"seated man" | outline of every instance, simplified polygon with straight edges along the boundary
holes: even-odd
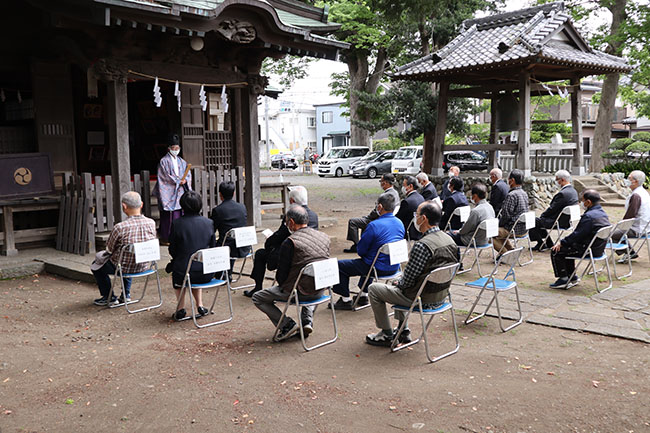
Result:
[[[638,170],[634,170],[629,174],[627,182],[632,190],[632,194],[626,199],[624,219],[635,218],[636,220],[628,232],[628,237],[633,238],[638,238],[649,233],[642,233],[646,226],[650,220],[650,195],[643,187],[646,177],[645,172]],[[622,230],[618,229],[612,233],[612,240],[618,243],[621,239],[624,233]],[[631,259],[639,258],[637,252],[630,250]],[[623,264],[628,261],[627,254],[618,261]],[[625,250],[615,250],[618,255],[623,254]]]
[[[117,304],[118,302],[114,292],[111,299],[108,299],[111,287],[110,275],[115,273],[122,247],[132,244],[156,239],[156,226],[153,220],[142,215],[141,210],[143,204],[140,195],[136,192],[131,191],[124,194],[121,200],[122,210],[127,217],[125,221],[120,222],[114,226],[106,245],[106,251],[110,256],[101,267],[95,268],[98,264],[94,262],[91,268],[98,285],[101,297],[94,301],[94,305],[105,306],[109,304]],[[134,253],[130,252],[124,252],[121,264],[123,274],[144,272],[150,263],[136,264]],[[119,303],[130,302],[130,293],[131,279],[124,277],[124,288],[125,292],[120,295]]]
[[[559,192],[554,195],[549,206],[540,216],[536,218],[535,227],[531,229],[529,233],[531,241],[536,241],[537,243],[533,249],[539,251],[543,248],[552,248],[552,242],[549,238],[546,245],[541,244],[548,235],[547,229],[551,229],[555,221],[562,211],[567,206],[576,205],[578,202],[578,195],[571,183],[571,176],[567,170],[560,170],[555,173],[555,181],[561,188]],[[569,226],[569,215],[563,215],[559,222],[560,227],[565,228]]]
[[[492,184],[492,188],[490,193],[489,204],[493,207],[495,215],[498,216],[501,209],[504,201],[509,191],[509,187],[507,183],[502,179],[503,173],[501,169],[497,168],[493,168],[489,173],[489,177]]]
[[[406,230],[408,230],[409,225],[417,208],[425,199],[417,192],[417,181],[415,177],[411,176],[407,176],[403,181],[402,192],[405,198],[401,202],[399,210],[396,215],[397,218],[401,220]],[[411,230],[408,232],[411,239],[416,239],[420,236],[415,228],[411,226]]]
[[[420,172],[416,177],[420,186],[420,194],[423,196],[424,200],[432,200],[439,196],[438,195],[434,185],[429,179],[428,175],[422,172]]]
[[[585,252],[595,233],[600,229],[609,225],[610,223],[607,215],[599,203],[601,199],[599,193],[591,189],[583,191],[582,199],[583,204],[586,209],[574,231],[568,236],[564,238],[552,247],[551,259],[555,276],[558,278],[555,283],[549,284],[551,288],[569,289],[569,276],[575,271],[575,264],[573,260],[568,260],[567,257],[581,257]],[[592,246],[592,252],[595,258],[603,254],[606,244],[606,240],[602,239],[598,239]],[[572,284],[577,283],[578,279],[576,274],[570,282]]]
[[[423,203],[418,207],[415,224],[418,230],[424,235],[413,246],[410,252],[409,259],[402,278],[393,284],[373,283],[369,288],[369,296],[374,315],[376,326],[380,329],[379,333],[367,335],[366,340],[367,344],[390,347],[394,336],[394,332],[387,312],[386,303],[410,306],[414,299],[423,281],[433,269],[458,262],[456,255],[457,246],[449,236],[440,230],[438,226],[441,216],[441,209],[435,204],[428,201]],[[449,283],[441,285],[428,283],[422,292],[421,297],[424,308],[433,308],[442,304],[448,295]],[[406,326],[400,337],[400,343],[404,344],[410,342],[410,332]],[[395,311],[395,317],[400,323],[400,327],[406,315],[400,311]]]
[[[289,237],[290,233],[283,219],[280,226],[265,242],[264,248],[257,250],[254,256],[253,268],[251,272],[251,277],[255,282],[255,288],[243,291],[245,296],[252,297],[254,293],[262,289],[266,269],[271,270],[277,270],[280,247],[281,244]],[[290,204],[297,204],[303,207],[308,213],[308,227],[318,231],[318,215],[308,207],[308,194],[305,186],[295,186],[290,189],[289,196],[289,200]]]
[[[493,240],[493,247],[498,252],[500,252],[505,243],[505,252],[514,249],[509,241],[506,242],[510,231],[515,225],[515,236],[522,236],[526,234],[525,224],[518,222],[520,215],[529,210],[529,202],[527,193],[523,190],[522,186],[524,177],[522,171],[517,169],[513,169],[510,174],[508,180],[510,190],[504,201],[499,218],[499,231],[497,236]]]
[[[358,305],[368,305],[367,288],[372,281],[370,278],[366,287],[361,287],[370,269],[377,252],[384,244],[398,241],[404,239],[405,230],[402,222],[392,214],[396,203],[394,197],[388,193],[384,193],[378,198],[376,210],[380,217],[370,222],[361,237],[357,249],[360,259],[338,260],[340,283],[334,286],[333,291],[342,297],[333,305],[336,310],[352,310],[353,302],[350,297],[349,282],[351,276],[360,276],[359,283],[361,294]],[[394,274],[399,268],[399,264],[391,265],[389,256],[381,253],[375,264],[378,276]]]
[[[448,222],[451,221],[450,226],[451,230],[457,230],[461,228],[462,224],[458,215],[453,216],[453,213],[456,208],[470,205],[464,193],[463,181],[458,177],[449,178],[449,189],[452,193],[442,202],[442,217],[440,222],[440,226],[443,231],[446,227]]]
[[[230,248],[231,266],[229,277],[231,277],[232,269],[236,258],[245,257],[251,251],[251,246],[237,248],[233,237],[226,239],[226,235],[229,230],[236,228],[245,227],[247,222],[247,211],[244,205],[233,200],[235,190],[235,186],[234,182],[229,181],[219,183],[219,195],[222,202],[211,211],[210,216],[214,226],[214,230],[219,232],[219,237],[216,244],[219,246],[227,246]]]
[[[363,231],[369,223],[379,217],[376,210],[376,204],[375,207],[367,216],[352,218],[348,221],[348,225],[347,240],[353,241],[353,245],[349,248],[343,250],[348,253],[353,253],[357,252],[357,245],[359,241],[359,230]],[[394,196],[395,204],[399,203],[399,193],[392,187],[395,180],[394,175],[387,173],[380,178],[380,185],[384,192]]]
[[[284,301],[288,300],[301,270],[304,266],[312,262],[329,258],[330,250],[330,239],[326,234],[308,227],[308,212],[304,207],[294,204],[289,207],[286,217],[286,225],[291,234],[288,238],[283,241],[280,248],[278,268],[276,274],[277,285],[260,291],[254,294],[252,298],[254,305],[266,314],[276,326],[282,315],[282,311],[275,305],[275,301],[280,300]],[[298,283],[299,297],[303,302],[321,298],[323,290],[315,290],[315,285],[313,277],[303,276]],[[285,316],[281,329],[276,339],[280,341],[289,338],[297,332],[299,326],[293,319]],[[312,324],[313,310],[308,307],[303,307],[301,313],[301,319],[305,335],[310,334],[313,330]]]
[[[478,226],[485,220],[495,217],[494,211],[491,205],[486,201],[487,189],[485,185],[479,183],[472,185],[471,194],[471,200],[476,205],[471,211],[467,221],[463,225],[459,231],[450,233],[457,245],[462,246],[468,246]],[[485,231],[479,230],[476,235],[475,241],[477,246],[482,246],[488,244]]]
[[[440,198],[443,202],[451,195],[451,191],[449,188],[450,179],[454,177],[459,177],[460,173],[460,169],[456,166],[449,167],[448,175],[448,179],[445,180],[441,189]]]

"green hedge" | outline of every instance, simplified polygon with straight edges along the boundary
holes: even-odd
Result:
[[[646,173],[646,179],[644,185],[645,189],[650,189],[650,176],[647,175],[650,173],[650,160],[635,159],[637,160],[630,160],[622,162],[618,162],[610,165],[605,166],[602,171],[606,173],[618,173],[616,172],[624,173],[626,177],[630,174],[629,173],[635,170],[640,170]]]

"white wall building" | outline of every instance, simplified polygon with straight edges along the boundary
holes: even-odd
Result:
[[[268,110],[265,106],[266,102],[263,97],[258,116],[260,128],[260,149],[261,163],[267,162],[273,149],[292,152],[300,158],[304,155],[304,148],[310,146],[314,151],[316,147],[316,111],[313,106],[284,100],[268,100]],[[266,147],[267,125],[268,116],[268,148]]]

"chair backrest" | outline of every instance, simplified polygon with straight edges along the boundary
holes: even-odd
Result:
[[[380,253],[388,255],[390,259],[390,264],[393,265],[403,263],[408,261],[408,243],[406,239],[403,239],[398,241],[384,244],[379,249],[373,262],[373,266],[376,261]]]
[[[578,205],[569,205],[571,206],[567,206],[562,210],[562,214],[567,215],[569,215],[569,221],[572,222],[579,221],[581,217],[580,214],[580,206]]]
[[[628,219],[624,219],[619,221],[614,227],[611,231],[610,236],[615,232],[613,231],[619,230],[623,231],[625,235],[626,234],[634,224],[636,219],[635,218],[632,218]]]
[[[227,232],[223,242],[221,246],[225,245],[226,239],[231,238],[235,238],[235,245],[237,248],[249,246],[256,245],[258,241],[255,226],[248,226],[244,227],[240,227],[231,229]]]
[[[439,196],[438,196],[431,200],[431,201],[436,204],[441,208],[442,208],[442,202]]]
[[[529,230],[535,227],[535,212],[533,211],[529,211],[521,214],[518,219],[518,223],[524,223],[526,228],[524,229]]]
[[[154,262],[160,260],[160,245],[158,239],[152,239],[152,240],[130,244],[124,247],[122,251],[127,251],[134,254],[135,262],[138,264],[148,262]]]
[[[318,290],[333,286],[339,283],[338,259],[334,258],[331,258],[310,263],[303,267],[294,285],[294,289],[297,288],[297,285],[303,275],[314,277],[315,289]]]
[[[204,249],[195,252],[191,257],[188,263],[187,273],[189,273],[192,261],[195,261],[203,263],[203,271],[205,274],[223,271],[230,269],[230,251],[229,247],[216,247],[212,248]]]
[[[488,239],[498,236],[498,224],[499,222],[498,218],[490,218],[483,221],[479,224],[478,229],[484,230]]]
[[[455,208],[453,212],[453,215],[459,216],[460,222],[466,222],[469,217],[471,211],[471,207],[469,206],[461,206],[456,208]]]
[[[457,271],[460,265],[458,262],[453,264],[447,265],[432,270],[426,278],[424,283],[429,282],[437,284],[442,284],[450,282],[454,278]]]

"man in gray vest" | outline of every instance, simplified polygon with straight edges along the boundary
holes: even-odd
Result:
[[[441,210],[438,205],[430,201],[425,201],[418,206],[414,223],[418,231],[422,234],[422,238],[414,244],[409,255],[409,259],[402,278],[393,284],[374,283],[369,286],[369,299],[373,310],[376,326],[381,330],[375,334],[369,334],[366,338],[366,342],[372,345],[390,347],[394,337],[395,332],[391,325],[387,310],[386,303],[408,306],[412,303],[422,283],[429,273],[437,268],[458,262],[457,255],[457,246],[450,236],[440,230],[438,226],[441,218]],[[433,308],[442,304],[448,295],[450,283],[442,284],[427,283],[421,295],[424,308]],[[411,341],[409,329],[405,327],[400,337],[400,343],[404,344]],[[401,324],[405,318],[405,313],[395,310],[395,317]]]
[[[286,215],[286,226],[291,234],[280,246],[278,265],[276,276],[277,285],[257,292],[253,295],[252,300],[256,307],[266,314],[276,326],[282,315],[281,310],[275,305],[275,301],[284,301],[288,300],[302,268],[309,263],[329,258],[330,252],[330,238],[325,234],[308,227],[309,217],[307,210],[299,205],[290,205]],[[316,290],[313,277],[303,275],[298,283],[299,299],[306,301],[314,300],[321,297],[323,290]],[[292,319],[285,316],[281,329],[276,338],[277,341],[284,340],[294,335],[300,326]],[[306,336],[313,331],[312,323],[313,309],[303,306],[300,319]]]

